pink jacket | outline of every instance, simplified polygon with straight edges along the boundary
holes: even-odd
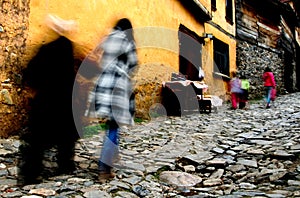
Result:
[[[263,74],[264,86],[268,86],[275,87],[276,85],[275,79],[273,73],[271,72],[266,72]]]

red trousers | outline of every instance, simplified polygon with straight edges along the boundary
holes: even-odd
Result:
[[[239,93],[231,93],[231,99],[232,107],[233,109],[237,109],[237,105],[239,101]]]

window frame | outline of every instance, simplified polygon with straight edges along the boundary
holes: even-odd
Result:
[[[217,9],[216,0],[211,0],[211,9],[212,11],[216,11]]]
[[[214,38],[213,45],[213,57],[214,62],[213,69],[213,73],[215,78],[220,78],[220,77],[224,80],[228,80],[228,78],[230,74],[230,64],[229,49],[229,45],[226,43],[225,43],[218,39]],[[219,64],[223,63],[222,64],[222,65]]]
[[[225,17],[226,21],[232,25],[233,25],[233,0],[225,0]]]

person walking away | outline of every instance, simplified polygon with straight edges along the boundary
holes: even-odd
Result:
[[[237,76],[236,72],[231,72],[232,80],[231,78],[230,83],[231,99],[232,109],[237,109],[237,105],[239,102],[239,95],[241,92],[241,82],[239,78]]]
[[[276,84],[275,80],[274,75],[269,67],[266,67],[266,68],[263,74],[263,78],[265,90],[265,94],[266,104],[267,102],[266,108],[270,108],[270,104],[271,98],[272,89],[275,89],[276,85]]]
[[[242,109],[246,108],[248,102],[249,92],[250,84],[248,79],[243,75],[242,75],[240,79],[241,79],[241,91],[239,104],[239,108]]]
[[[114,177],[112,170],[114,163],[118,157],[118,153],[119,129],[121,125],[133,125],[134,123],[133,119],[135,108],[135,101],[131,79],[136,71],[138,62],[137,59],[136,47],[133,34],[132,25],[129,19],[123,18],[118,21],[108,36],[98,47],[102,49],[102,56],[99,64],[102,70],[96,82],[94,90],[90,94],[88,100],[90,104],[89,110],[92,108],[97,118],[107,119],[108,130],[103,143],[101,154],[99,161],[99,181],[102,183],[109,179]]]

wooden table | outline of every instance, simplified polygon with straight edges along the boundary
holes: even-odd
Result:
[[[199,110],[201,113],[207,106],[208,102],[205,101],[203,94],[208,88],[206,84],[195,81],[184,80],[186,81],[173,81],[163,82],[162,95],[162,103],[166,109],[168,116],[180,116],[193,110]]]

